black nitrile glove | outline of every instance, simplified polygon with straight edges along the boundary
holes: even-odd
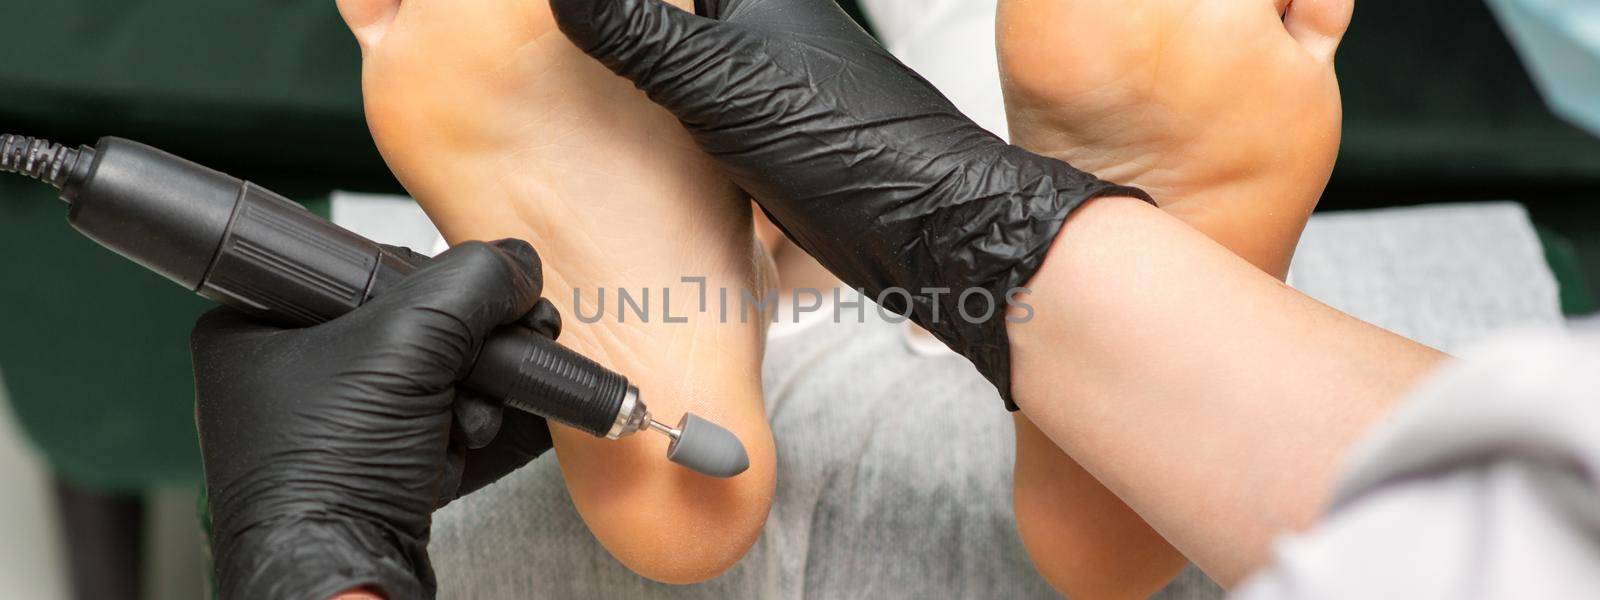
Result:
[[[905,314],[976,364],[1010,402],[1010,358],[1002,304],[1031,279],[1068,214],[1087,200],[1104,196],[1149,197],[1140,190],[1108,184],[1067,164],[1008,145],[961,114],[938,90],[884,50],[831,0],[697,0],[698,17],[657,0],[549,0],[560,28],[575,44],[648,93],[650,98],[676,114],[696,140],[799,246],[848,284],[860,288],[889,309]]]
[[[349,589],[368,586],[393,599],[432,597],[436,584],[426,551],[432,511],[450,501],[495,480],[551,448],[550,434],[544,420],[481,398],[458,395],[453,385],[466,376],[484,340],[494,328],[519,321],[553,337],[560,327],[554,308],[540,298],[541,274],[538,256],[526,242],[508,240],[492,244],[470,243],[449,250],[367,304],[333,321],[303,329],[284,329],[261,323],[229,309],[217,309],[200,318],[191,340],[197,391],[196,413],[214,532],[214,555],[222,598],[301,598],[322,600]]]

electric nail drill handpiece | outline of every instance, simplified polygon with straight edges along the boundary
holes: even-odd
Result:
[[[0,172],[15,172],[54,185],[69,205],[68,221],[75,229],[104,246],[212,300],[283,325],[304,326],[324,322],[351,311],[421,266],[327,220],[268,190],[139,143],[112,137],[103,138],[93,147],[68,148],[42,140],[0,134]],[[652,419],[637,390],[626,378],[524,327],[514,325],[500,329],[486,341],[463,386],[516,408],[612,440],[650,428],[670,437],[668,459],[704,475],[726,478],[740,474],[749,466],[745,448],[730,431],[688,412],[675,428]]]

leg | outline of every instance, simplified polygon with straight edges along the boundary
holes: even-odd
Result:
[[[1308,526],[1320,513],[1336,468],[1348,448],[1443,357],[1437,352],[1343,314],[1290,289],[1170,215],[1134,200],[1114,199],[1094,202],[1075,213],[1030,285],[1034,319],[1010,325],[1017,401],[1032,422],[1186,555],[1227,586],[1263,563],[1274,535]]]
[[[723,179],[672,117],[576,48],[555,28],[547,2],[511,0],[341,0],[341,10],[364,48],[363,84],[369,125],[389,165],[451,241],[515,237],[531,241],[545,258],[546,292],[568,318],[561,342],[632,378],[656,413],[669,421],[690,410],[730,427],[748,447],[752,468],[737,478],[713,481],[665,462],[662,437],[644,434],[613,443],[557,426],[552,432],[560,465],[579,512],[606,548],[630,569],[653,579],[677,583],[709,579],[733,564],[758,537],[774,491],[774,451],[761,400],[759,376],[763,329],[758,318],[742,319],[736,304],[741,289],[760,288],[770,264],[755,244],[747,198]],[[695,313],[701,287],[683,277],[703,277],[713,303],[722,288],[733,298],[727,323],[719,323],[717,308]],[[650,318],[620,313],[616,289],[625,287],[636,301],[648,289]],[[670,294],[671,314],[688,322],[666,320],[662,294]]]
[[[1113,173],[1152,192],[1167,210],[1269,273],[1284,277],[1304,223],[1323,190],[1337,149],[1340,123],[1339,95],[1330,60],[1349,13],[1349,0],[1310,0],[1299,3],[1291,15],[1270,0],[1196,9],[1189,3],[1154,1],[1131,7],[1125,3],[1003,0],[998,17],[1002,63],[1014,138],[1019,144],[1103,174]],[[1147,552],[1123,554],[1152,562],[1148,569],[1126,564],[1122,581],[1137,593],[1169,580],[1183,567],[1177,552],[1139,520],[1131,518],[1119,539],[1147,541]],[[1050,479],[1082,470],[1055,446],[1043,442],[1030,450],[1031,462],[1052,465],[1032,471]],[[1091,568],[1083,561],[1042,559],[1035,554],[1037,563],[1060,565],[1054,580],[1089,582],[1103,580],[1119,569]],[[1070,503],[1023,499],[1021,489],[1044,494],[1050,484],[1019,485],[1018,505],[1028,504],[1082,510]],[[1244,74],[1249,74],[1251,97],[1219,99]],[[1057,537],[1044,552],[1078,554]],[[1109,35],[1131,42],[1103,49]],[[1077,489],[1080,496],[1098,484],[1090,478]],[[1026,517],[1054,522],[1035,509]],[[1082,540],[1087,544],[1104,544],[1106,536]],[[1019,468],[1025,446],[1019,428]],[[1133,573],[1146,573],[1150,579],[1140,582]]]

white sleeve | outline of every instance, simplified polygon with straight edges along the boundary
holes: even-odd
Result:
[[[1600,336],[1560,331],[1517,334],[1483,346],[1436,374],[1353,453],[1327,516],[1313,531],[1278,542],[1273,563],[1245,582],[1237,591],[1238,598],[1600,598]]]

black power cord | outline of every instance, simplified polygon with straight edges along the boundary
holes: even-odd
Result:
[[[41,139],[4,133],[0,138],[0,172],[14,172],[50,184],[58,189],[63,188],[69,175],[81,164],[93,163],[93,148],[84,147],[75,149]]]

